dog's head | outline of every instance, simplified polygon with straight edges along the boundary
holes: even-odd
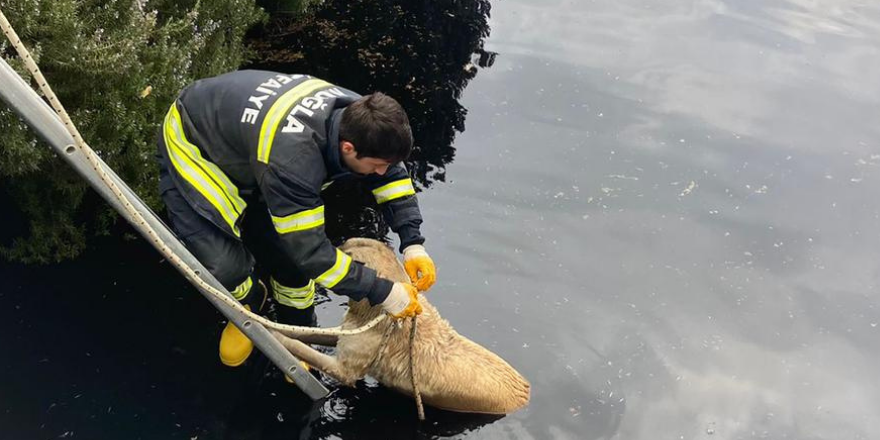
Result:
[[[376,240],[364,238],[351,238],[338,248],[347,254],[357,261],[362,263],[368,267],[376,270],[379,276],[395,282],[409,282],[409,278],[397,257],[393,249],[381,242]]]

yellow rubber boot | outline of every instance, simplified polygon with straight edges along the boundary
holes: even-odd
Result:
[[[230,321],[227,324],[221,334],[219,349],[220,360],[225,366],[236,367],[244,363],[253,351],[253,342]],[[250,305],[245,305],[246,309],[250,310]]]
[[[221,334],[219,349],[220,360],[225,366],[235,367],[239,366],[245,362],[252,352],[254,347],[252,341],[234,324],[230,320],[227,324]],[[261,313],[266,301],[267,295],[267,290],[265,286],[261,281],[257,281],[253,288],[241,301],[250,303],[243,306],[249,310],[253,310],[250,304],[254,304],[257,308],[256,313]]]

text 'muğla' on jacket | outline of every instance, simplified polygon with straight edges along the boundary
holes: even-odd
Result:
[[[170,172],[175,184],[195,211],[232,236],[240,238],[239,221],[247,205],[240,193],[259,191],[264,198],[288,263],[327,288],[357,300],[367,297],[373,305],[384,301],[393,283],[377,276],[375,271],[353,261],[329,242],[324,231],[324,208],[320,191],[335,180],[356,177],[341,162],[339,155],[339,125],[344,108],[361,97],[356,93],[310,76],[251,70],[234,72],[196,82],[183,91],[166,116],[163,132]],[[392,229],[401,236],[401,248],[425,242],[418,229],[422,221],[413,185],[405,168],[397,163],[383,175],[364,176]]]

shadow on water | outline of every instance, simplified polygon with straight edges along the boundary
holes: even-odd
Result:
[[[484,38],[489,35],[490,1],[455,2],[451,1],[416,2],[396,1],[351,2],[337,0],[325,2],[309,19],[300,19],[278,14],[250,37],[257,54],[250,67],[287,72],[308,73],[361,93],[381,91],[397,99],[408,113],[415,140],[414,150],[407,163],[416,184],[428,188],[434,181],[445,181],[445,168],[455,157],[454,141],[456,133],[464,130],[467,111],[459,102],[462,91],[477,72],[477,67],[491,67],[497,54],[483,50]],[[328,213],[327,233],[336,244],[351,236],[384,237],[389,230],[377,213],[373,199],[357,183],[333,184],[323,195]]]
[[[495,416],[453,413],[426,407],[426,422],[418,422],[413,400],[382,387],[373,382],[358,382],[358,389],[336,388],[327,398],[313,402],[305,398],[289,386],[279,389],[278,382],[274,379],[266,381],[266,386],[236,397],[238,404],[224,428],[224,437],[232,439],[280,439],[378,438],[389,439],[442,438],[451,437],[477,429],[500,418]],[[274,370],[264,365],[256,368],[265,371]],[[266,376],[278,376],[273,371]],[[273,398],[266,398],[269,392]]]
[[[426,407],[426,422],[419,422],[416,416],[416,410],[413,400],[380,386],[372,385],[367,386],[362,382],[358,390],[340,389],[325,402],[323,410],[325,415],[314,431],[319,438],[331,438],[337,436],[344,438],[351,437],[353,433],[363,432],[364,421],[375,421],[378,426],[394,427],[393,430],[376,431],[385,438],[392,439],[419,438],[435,438],[450,437],[471,431],[499,419],[500,416],[455,413]]]

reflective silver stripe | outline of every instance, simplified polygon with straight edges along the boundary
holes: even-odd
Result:
[[[246,280],[233,290],[231,293],[236,300],[242,300],[248,293],[251,289],[253,282],[252,278],[249,276]]]
[[[270,280],[273,287],[274,297],[278,302],[284,305],[302,309],[309,307],[314,303],[315,287],[315,281],[311,280],[307,286],[297,288],[285,286],[279,283],[274,278]]]
[[[296,231],[300,231],[314,228],[323,225],[325,221],[324,214],[324,206],[322,205],[313,209],[300,212],[283,217],[271,216],[276,231],[280,234],[284,234]]]
[[[235,234],[240,235],[236,222],[247,205],[240,197],[237,188],[217,166],[203,158],[198,149],[185,138],[179,113],[175,104],[171,108],[166,117],[163,132],[169,158],[175,170],[203,196],[217,211]]]
[[[321,188],[321,191],[323,191],[325,190],[334,183],[334,181],[331,181],[324,183]]]
[[[315,281],[326,288],[331,289],[343,279],[348,273],[352,261],[349,256],[337,249],[336,250],[336,262],[332,267],[315,279]]]
[[[402,197],[416,194],[410,177],[404,179],[398,180],[377,188],[372,191],[378,203],[380,204]]]

